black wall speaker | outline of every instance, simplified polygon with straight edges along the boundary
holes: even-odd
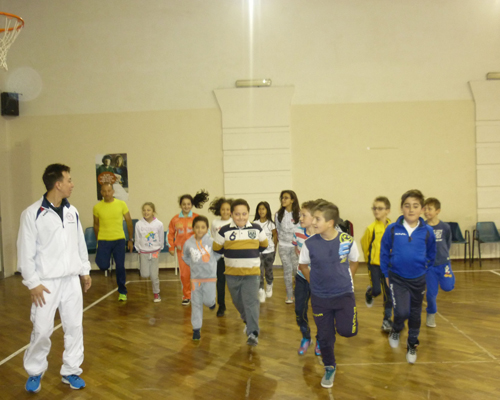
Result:
[[[19,116],[19,97],[18,93],[1,92],[1,116]]]

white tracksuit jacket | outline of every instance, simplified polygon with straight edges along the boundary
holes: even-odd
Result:
[[[78,212],[76,208],[70,205],[66,199],[63,200],[63,222],[56,212],[52,209],[46,199],[43,197],[23,211],[21,216],[20,227],[17,244],[18,254],[18,271],[23,275],[23,284],[32,289],[40,285],[42,280],[59,278],[76,275],[88,275],[91,267],[89,262],[85,239]]]

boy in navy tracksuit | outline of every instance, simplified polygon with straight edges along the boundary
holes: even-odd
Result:
[[[299,268],[310,286],[313,315],[317,327],[322,359],[325,367],[325,373],[321,382],[322,387],[329,388],[333,386],[336,369],[336,363],[334,353],[334,346],[336,333],[345,337],[353,337],[358,333],[357,312],[354,294],[353,277],[357,269],[359,253],[356,244],[351,236],[346,233],[340,233],[335,228],[339,219],[339,211],[335,205],[326,201],[320,201],[316,204],[313,216],[313,226],[316,234],[308,238],[302,246],[299,259]]]
[[[393,327],[389,335],[389,342],[392,348],[398,348],[400,332],[404,329],[404,320],[408,319],[407,361],[412,364],[416,361],[416,348],[419,343],[418,338],[421,322],[421,313],[423,300],[426,288],[426,275],[427,269],[433,266],[436,254],[436,241],[433,229],[424,222],[420,215],[423,209],[424,197],[419,190],[411,190],[403,194],[401,202],[402,216],[398,218],[397,222],[388,226],[382,239],[380,260],[382,271],[392,292],[394,312],[394,320]]]
[[[427,302],[427,312],[426,325],[432,328],[436,327],[435,316],[437,309],[436,298],[437,298],[439,286],[446,292],[453,290],[455,283],[455,277],[452,270],[449,255],[452,240],[451,229],[449,225],[438,218],[441,207],[439,200],[435,198],[427,198],[424,204],[424,214],[426,218],[426,222],[434,231],[436,238],[436,257],[434,266],[428,268],[426,276],[427,292],[426,296]]]

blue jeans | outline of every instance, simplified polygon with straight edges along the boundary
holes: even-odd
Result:
[[[116,278],[118,286],[118,292],[121,294],[127,294],[127,290],[125,284],[126,280],[125,263],[125,239],[119,239],[121,240],[109,241],[98,241],[98,245],[96,253],[95,261],[98,267],[102,270],[108,270],[110,267],[110,262],[111,256],[112,254],[116,265]]]
[[[439,286],[440,286],[442,290],[447,292],[453,290],[455,282],[455,277],[451,268],[451,264],[449,263],[432,267],[427,269],[426,277],[427,289],[426,297],[427,301],[427,305],[426,312],[429,314],[435,314],[437,311],[436,297],[437,298]]]

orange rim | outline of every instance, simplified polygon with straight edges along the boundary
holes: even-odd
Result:
[[[6,13],[4,12],[0,12],[0,15],[3,15],[9,18],[16,18],[20,23],[20,25],[15,28],[14,27],[12,28],[7,29],[9,32],[15,30],[13,29],[19,30],[23,28],[24,24],[24,20],[20,17],[13,14]],[[5,29],[0,29],[0,33],[4,32],[7,30]]]

